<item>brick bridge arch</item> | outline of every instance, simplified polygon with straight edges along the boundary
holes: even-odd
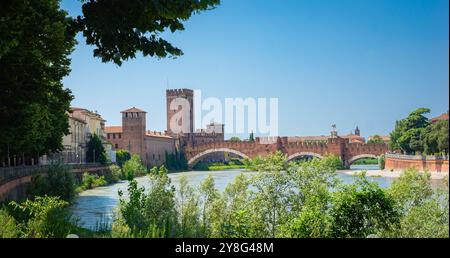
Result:
[[[326,155],[332,154],[341,158],[345,166],[349,166],[358,159],[365,157],[377,157],[387,152],[388,148],[387,144],[378,144],[350,143],[348,139],[337,137],[329,137],[326,141],[306,142],[295,141],[293,142],[289,141],[287,137],[278,137],[275,143],[262,143],[258,138],[253,142],[243,141],[239,142],[233,141],[225,141],[215,142],[193,145],[188,145],[182,149],[185,154],[190,168],[198,162],[201,158],[207,154],[217,152],[230,152],[245,158],[253,158],[257,156],[263,157],[279,151],[287,155],[289,160],[295,159],[300,156],[312,156],[320,158]]]
[[[353,157],[348,160],[348,166],[352,165],[354,162],[360,159],[365,158],[372,158],[377,159],[381,156],[380,155],[368,154],[359,154],[361,155],[357,155]]]
[[[197,154],[188,160],[188,166],[191,168],[199,161],[205,156],[212,153],[223,152],[232,153],[237,155],[243,158],[249,158],[247,155],[239,151],[233,149],[227,148],[211,148],[213,149],[208,149]]]
[[[299,153],[295,153],[289,156],[288,157],[288,161],[291,161],[299,157],[303,157],[307,156],[314,157],[321,159],[323,158],[323,156],[319,154],[311,152],[297,152]]]

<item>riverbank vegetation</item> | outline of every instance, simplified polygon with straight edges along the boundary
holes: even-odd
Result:
[[[427,117],[423,116],[431,111],[427,108],[420,108],[410,113],[406,118],[396,122],[395,129],[391,132],[390,137],[391,138],[390,145],[390,150],[400,150],[407,154],[413,154],[420,153],[430,155],[448,155],[449,151],[449,120],[439,120],[431,123]]]
[[[237,159],[233,159],[233,160],[222,162],[198,162],[193,168],[193,170],[202,171],[215,171],[219,170],[236,169],[249,169],[248,163],[246,163],[246,164],[241,161]]]
[[[6,226],[1,231],[2,236],[35,237],[63,237],[69,233],[73,233],[86,237],[229,237],[233,238],[252,237],[350,238],[383,237],[449,237],[448,179],[446,188],[442,190],[432,190],[429,175],[408,168],[389,188],[384,189],[363,174],[358,177],[353,184],[345,184],[338,179],[333,158],[316,159],[300,162],[287,162],[287,157],[280,152],[251,163],[256,165],[257,175],[248,176],[243,172],[221,192],[215,186],[213,177],[209,176],[197,187],[191,186],[186,177],[182,176],[177,189],[172,185],[166,167],[153,168],[148,175],[151,185],[146,189],[139,187],[133,178],[129,182],[127,194],[120,192],[120,201],[112,224],[105,224],[93,231],[82,229],[66,209],[67,202],[55,197],[37,197],[22,204],[11,203],[0,210],[0,222]],[[37,213],[32,210],[38,207],[44,207]]]
[[[377,165],[379,164],[379,160],[374,158],[362,158],[364,159],[355,160],[357,161],[353,162],[353,165]]]
[[[287,163],[285,155],[278,153],[259,160],[257,171],[264,171],[251,178],[242,173],[221,193],[214,186],[214,179],[210,176],[195,188],[189,185],[185,177],[181,177],[178,191],[172,187],[165,168],[151,170],[151,188],[146,190],[138,187],[135,181],[131,181],[128,188],[130,199],[121,198],[117,216],[112,226],[110,236],[119,237],[308,237],[367,237],[375,235],[381,237],[448,237],[448,191],[434,192],[431,188],[429,175],[420,173],[412,169],[408,170],[387,189],[383,189],[362,175],[358,178],[354,184],[346,185],[338,180],[335,168],[330,160],[313,160],[297,163]]]

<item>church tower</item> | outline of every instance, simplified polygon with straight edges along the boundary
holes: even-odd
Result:
[[[122,136],[122,140],[124,149],[129,151],[132,154],[136,154],[140,156],[143,161],[145,160],[145,147],[144,139],[146,131],[146,112],[134,107],[129,109],[122,111],[122,129],[123,131]]]
[[[358,127],[359,126],[356,126],[355,133],[355,135],[360,136],[360,131]]]
[[[167,121],[167,134],[172,136],[177,134],[184,133],[194,133],[194,94],[193,90],[189,89],[167,89],[166,92]]]

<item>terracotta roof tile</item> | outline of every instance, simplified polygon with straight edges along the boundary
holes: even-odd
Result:
[[[109,126],[105,127],[105,132],[108,133],[122,133],[123,129],[122,130],[122,126]]]
[[[135,107],[125,110],[120,112],[122,113],[129,112],[135,112],[146,113],[148,113],[144,111]]]

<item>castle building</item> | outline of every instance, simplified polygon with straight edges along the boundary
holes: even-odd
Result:
[[[181,151],[183,147],[187,146],[224,140],[224,124],[211,123],[204,129],[194,130],[194,92],[190,89],[170,89],[166,91],[166,106],[167,130],[163,132],[150,131],[146,129],[146,112],[135,107],[122,111],[122,126],[105,126],[106,140],[110,142],[115,150],[120,149],[129,151],[130,153],[139,155],[144,164],[149,168],[165,164],[166,160],[166,154],[172,154]],[[216,161],[225,159],[223,153],[211,155],[210,159]]]
[[[181,147],[190,146],[217,141],[224,141],[224,125],[217,123],[210,123],[206,129],[198,129],[194,131],[195,126],[194,123],[194,92],[190,89],[166,89],[167,123],[167,134],[178,139]],[[188,120],[183,121],[183,118],[188,118]]]
[[[109,126],[105,128],[107,140],[111,142],[115,149],[121,149],[129,151],[130,153],[139,155],[144,164],[149,168],[153,166],[159,166],[164,164],[165,162],[166,153],[174,153],[176,144],[174,138],[164,133],[146,130],[146,112],[134,107],[121,112],[122,116],[122,126]]]

